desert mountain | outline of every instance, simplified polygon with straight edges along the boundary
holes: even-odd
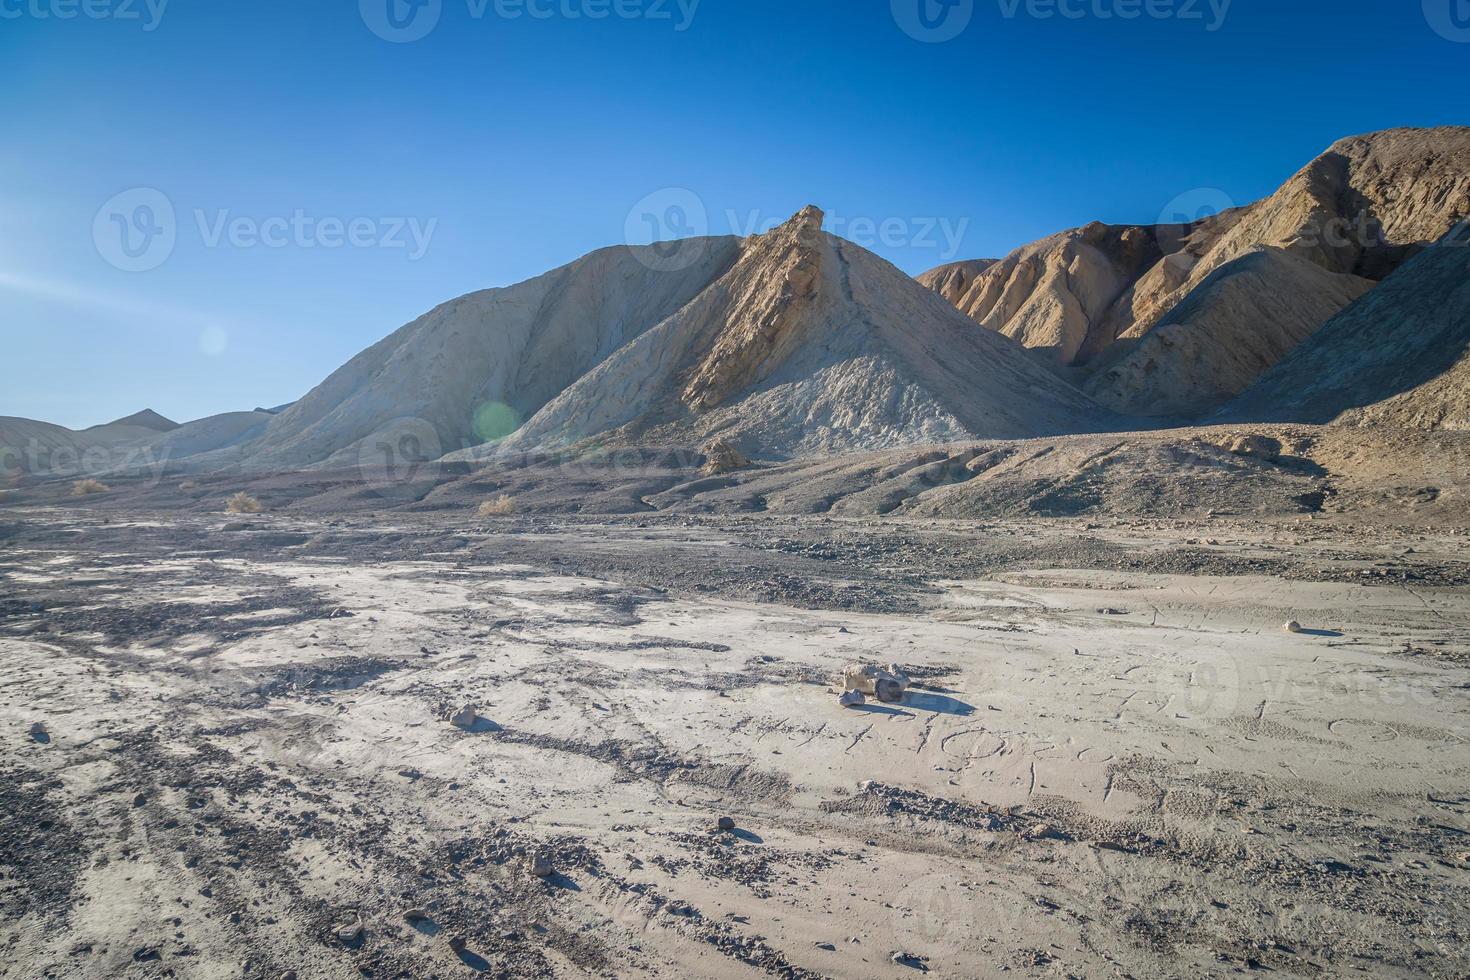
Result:
[[[357,465],[385,451],[400,458],[481,458],[497,452],[562,446],[599,436],[645,439],[686,446],[718,434],[762,454],[884,447],[940,439],[1036,435],[1109,425],[1108,414],[1040,366],[1009,340],[981,332],[933,293],[870,253],[821,232],[822,212],[811,207],[771,234],[756,237],[692,239],[671,245],[609,248],[520,285],[474,293],[443,305],[361,353],[250,436],[187,458],[190,469],[268,471]]]
[[[822,231],[823,212],[810,206],[773,232],[745,240],[732,267],[681,309],[615,353],[551,401],[498,450],[519,450],[570,445],[597,436],[608,442],[688,445],[718,436],[751,455],[784,457],[976,437],[1022,437],[1106,426],[1112,421],[1084,396],[1040,366],[1008,339],[978,330],[939,297],[875,255]]]
[[[1470,214],[1470,127],[1392,130],[1338,141],[1266,200],[1183,226],[1086,226],[1024,247],[967,280],[945,266],[921,278],[980,324],[1049,354],[1053,364],[1093,376],[1085,390],[1116,410],[1161,415],[1205,413],[1236,393],[1332,315]],[[1274,299],[1245,295],[1256,286],[1290,293]],[[1217,358],[1246,344],[1250,356]],[[1151,337],[1167,325],[1168,337]]]
[[[1228,420],[1365,424],[1431,429],[1470,429],[1470,225],[1466,225],[1409,261],[1374,290],[1338,314],[1222,412]]]
[[[203,469],[240,465],[253,470],[284,470],[323,465],[356,465],[361,455],[384,443],[393,451],[428,458],[504,436],[592,368],[685,305],[728,268],[738,252],[738,238],[710,238],[681,241],[677,269],[656,248],[606,248],[542,276],[514,286],[481,291],[447,302],[354,357],[308,394],[270,419],[260,437],[225,454],[195,458],[190,465]]]

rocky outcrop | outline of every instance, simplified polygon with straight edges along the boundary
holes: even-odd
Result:
[[[707,411],[726,401],[732,394],[762,380],[806,341],[805,334],[821,283],[827,251],[821,247],[823,211],[810,205],[766,237],[766,277],[748,277],[740,282],[740,292],[732,298],[732,315],[708,352],[694,368],[681,396],[685,405],[695,412]]]

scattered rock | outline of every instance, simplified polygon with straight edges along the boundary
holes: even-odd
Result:
[[[845,692],[855,691],[867,695],[872,695],[886,703],[899,703],[910,684],[910,678],[895,665],[891,665],[886,669],[873,665],[853,664],[844,669],[842,685]]]
[[[1283,445],[1277,439],[1253,435],[1235,436],[1224,444],[1223,448],[1235,455],[1260,459],[1269,462],[1274,462],[1280,459]]]
[[[359,917],[352,922],[338,927],[335,931],[336,939],[345,944],[350,944],[356,942],[362,938],[364,931],[364,925]]]
[[[159,947],[144,947],[134,951],[132,957],[133,961],[138,963],[149,962],[153,962],[161,960],[161,953]]]
[[[453,935],[448,940],[448,946],[455,954],[461,954],[467,949],[468,945],[466,938],[462,935]]]
[[[751,465],[751,461],[729,442],[725,440],[715,440],[703,448],[702,452],[706,460],[703,470],[705,475],[714,476],[746,468]]]
[[[1292,620],[1285,624],[1284,629],[1286,633],[1299,634],[1303,632],[1303,627],[1299,622]]]
[[[927,958],[910,952],[902,951],[896,951],[891,954],[891,960],[894,964],[924,971],[927,971]]]
[[[457,709],[446,710],[445,715],[446,720],[456,727],[467,730],[474,728],[480,720],[477,706],[473,704],[467,704]]]
[[[1040,823],[1030,828],[1025,832],[1025,836],[1031,840],[1041,840],[1053,838],[1057,836],[1055,828],[1048,824],[1044,823]]]
[[[813,944],[815,948],[826,951],[835,951],[835,944],[828,942],[820,942],[820,941]]]
[[[728,816],[720,816],[717,821],[717,828],[721,831],[729,832],[736,829],[736,823],[734,819]]]
[[[415,907],[405,910],[402,914],[402,918],[409,923],[428,920],[430,917],[424,910]]]
[[[527,863],[527,870],[532,876],[543,879],[550,877],[554,874],[554,869],[550,861],[545,856],[537,854],[531,857]]]
[[[860,691],[845,691],[840,697],[838,701],[843,708],[861,706],[866,703],[866,698]]]

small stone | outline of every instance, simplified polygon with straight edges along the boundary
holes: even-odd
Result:
[[[840,706],[845,708],[861,706],[866,703],[866,698],[860,691],[846,691],[840,696],[839,701]]]
[[[734,819],[728,816],[720,816],[717,821],[718,830],[727,832],[732,831],[736,828],[736,823]]]
[[[836,948],[834,944],[829,942],[815,942],[814,947],[821,950],[828,951],[835,951]]]
[[[139,793],[133,798],[132,803],[135,808],[145,806],[148,801],[148,797],[144,793]]]
[[[1299,622],[1292,620],[1285,624],[1284,631],[1288,633],[1297,634],[1303,632],[1303,627]]]
[[[349,924],[343,925],[338,927],[335,933],[337,939],[342,943],[349,944],[358,941],[362,936],[364,931],[363,922],[359,919]]]
[[[1056,836],[1056,831],[1051,825],[1044,823],[1040,823],[1030,828],[1026,833],[1026,837],[1033,840],[1041,840],[1050,838]]]
[[[463,953],[467,949],[468,945],[467,941],[463,935],[453,935],[448,940],[448,945],[451,950],[457,954]]]
[[[554,874],[554,869],[550,861],[545,857],[541,855],[535,855],[527,862],[527,869],[532,876],[543,879],[550,877]]]
[[[457,710],[447,713],[447,720],[454,726],[467,730],[475,727],[480,719],[477,706],[473,704],[467,704]]]
[[[414,907],[403,911],[402,917],[405,921],[410,923],[428,920],[429,916],[424,910]]]
[[[134,951],[132,958],[133,960],[140,963],[161,960],[161,955],[160,950],[156,947],[144,947]]]

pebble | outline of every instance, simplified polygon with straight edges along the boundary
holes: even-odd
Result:
[[[720,816],[717,821],[717,828],[721,831],[733,831],[736,827],[736,823],[734,819],[728,816]]]
[[[543,856],[537,854],[528,861],[527,868],[530,874],[535,877],[544,879],[550,877],[554,872],[553,866],[549,860]]]
[[[344,943],[351,943],[356,941],[362,937],[364,930],[362,922],[358,919],[352,923],[338,927],[335,934],[337,939]]]
[[[1296,634],[1301,633],[1303,629],[1302,625],[1298,621],[1293,620],[1284,625],[1285,632]]]

